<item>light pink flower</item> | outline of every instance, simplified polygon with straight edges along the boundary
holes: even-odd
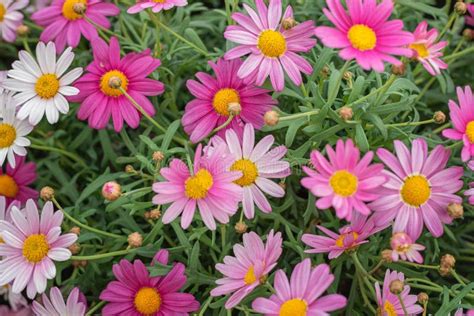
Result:
[[[243,235],[243,245],[239,244],[235,244],[233,248],[235,257],[229,256],[224,257],[224,263],[218,263],[215,268],[225,276],[215,282],[219,285],[211,291],[211,296],[219,296],[233,293],[226,302],[225,307],[231,309],[237,305],[258,286],[262,283],[269,273],[276,265],[279,258],[282,252],[282,242],[281,233],[275,233],[272,229],[267,237],[266,244],[264,244],[261,238],[254,232],[247,233]]]
[[[356,59],[357,62],[363,69],[368,70],[372,69],[378,72],[384,72],[384,62],[388,62],[396,65],[401,65],[401,61],[391,55],[399,55],[409,57],[413,54],[409,48],[405,47],[413,42],[413,34],[403,31],[403,20],[388,20],[393,10],[393,0],[384,0],[379,4],[374,0],[346,0],[348,12],[343,7],[340,0],[326,0],[329,10],[324,7],[323,11],[327,18],[333,23],[335,27],[320,26],[315,29],[315,33],[327,47],[342,49],[338,55],[345,60],[349,60]]]
[[[310,259],[305,259],[296,265],[289,280],[283,270],[278,270],[275,275],[274,285],[276,293],[269,298],[258,297],[252,304],[252,308],[259,313],[266,316],[271,316],[278,315],[282,316],[319,315],[327,315],[331,312],[345,307],[347,303],[347,299],[343,296],[339,294],[332,294],[320,296],[327,290],[334,280],[334,275],[330,273],[330,267],[326,264],[320,264],[312,269]]]
[[[17,35],[17,28],[22,24],[24,16],[20,11],[25,8],[28,4],[29,0],[0,0],[0,38],[7,42],[15,42]]]
[[[373,152],[369,152],[360,160],[360,150],[355,146],[350,138],[345,143],[340,138],[337,142],[335,150],[329,145],[326,146],[326,152],[329,158],[329,163],[326,159],[319,151],[315,150],[311,153],[311,161],[315,170],[305,166],[302,168],[308,176],[301,180],[301,184],[315,195],[321,198],[316,201],[316,206],[320,209],[326,209],[332,206],[335,208],[337,216],[342,219],[350,220],[355,211],[365,215],[369,215],[371,211],[366,203],[374,200],[379,197],[379,187],[387,181],[386,177],[382,174],[383,164],[374,164],[370,165],[373,157]]]
[[[284,88],[285,72],[295,85],[302,85],[302,80],[301,72],[310,75],[313,71],[312,65],[296,53],[307,52],[315,46],[316,41],[313,37],[314,22],[310,20],[301,23],[289,29],[284,29],[280,22],[294,16],[291,6],[287,7],[282,17],[282,0],[270,0],[268,9],[263,0],[255,0],[257,12],[246,4],[243,5],[248,14],[235,13],[231,16],[238,25],[228,26],[224,34],[225,38],[238,44],[238,46],[228,51],[225,55],[225,59],[234,59],[251,54],[239,69],[238,74],[240,78],[248,80],[262,86],[269,75],[274,89],[281,92]]]
[[[164,10],[168,10],[174,7],[180,7],[188,5],[187,0],[137,0],[135,5],[131,6],[126,12],[130,14],[134,14],[142,11],[148,8],[151,8],[152,12],[156,13]]]
[[[50,289],[50,298],[45,294],[42,295],[42,304],[38,303],[37,301],[33,301],[32,309],[35,315],[40,316],[63,316],[67,315],[76,316],[84,316],[86,312],[87,304],[83,301],[84,295],[80,292],[79,288],[76,287],[70,292],[66,302],[65,302],[60,290],[57,286]]]
[[[5,305],[1,305],[0,308],[0,315],[11,316],[30,316],[32,315],[32,311],[30,307],[25,307],[15,311],[14,309],[10,309],[9,307]]]
[[[7,206],[15,200],[16,200],[23,204],[29,199],[37,199],[39,195],[37,191],[29,187],[37,178],[36,169],[36,164],[32,163],[33,162],[25,163],[25,156],[16,156],[15,168],[12,168],[8,163],[5,168],[5,173],[1,167],[0,170],[0,195],[5,197]]]
[[[469,204],[474,205],[474,182],[470,182],[469,185],[469,189],[464,192],[464,195],[468,197],[468,200]],[[468,163],[468,167],[469,167],[471,171],[474,171],[474,160],[472,160]]]
[[[455,140],[462,140],[464,144],[461,154],[462,161],[467,161],[472,157],[474,157],[474,99],[471,88],[470,86],[466,86],[463,91],[462,87],[457,87],[457,94],[459,102],[459,107],[453,100],[449,100],[450,117],[454,128],[446,129],[442,132],[443,136]]]
[[[423,258],[419,252],[425,249],[426,247],[420,244],[414,243],[411,237],[407,234],[403,232],[398,232],[393,234],[391,238],[390,243],[392,250],[392,260],[396,262],[400,258],[403,260],[412,262],[423,263]]]
[[[420,138],[412,141],[411,152],[401,141],[395,140],[394,145],[397,157],[385,149],[381,148],[376,152],[378,156],[392,171],[383,171],[390,180],[379,189],[382,196],[377,200],[371,203],[370,207],[375,211],[374,220],[377,225],[383,225],[395,219],[393,227],[394,232],[406,232],[414,240],[418,239],[425,225],[434,237],[440,237],[443,233],[443,223],[451,223],[452,219],[447,212],[448,203],[462,203],[462,198],[454,194],[464,185],[460,179],[463,174],[463,167],[455,167],[445,168],[450,156],[451,151],[438,144],[428,156],[427,142]]]

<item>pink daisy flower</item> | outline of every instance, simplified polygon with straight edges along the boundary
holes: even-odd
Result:
[[[156,316],[179,315],[189,315],[189,313],[199,309],[200,305],[191,294],[178,292],[186,284],[185,267],[182,263],[175,263],[169,273],[163,276],[151,277],[146,267],[141,260],[135,260],[133,264],[123,258],[118,264],[114,264],[113,268],[113,272],[117,280],[110,282],[100,295],[101,300],[109,302],[102,310],[103,316],[122,315],[151,315]],[[164,250],[160,250],[155,256],[152,265],[156,262],[164,265],[168,265],[168,251]]]
[[[41,32],[40,40],[44,42],[54,41],[56,45],[56,49],[58,53],[63,51],[66,46],[77,47],[82,36],[91,41],[98,37],[97,29],[83,17],[85,16],[97,25],[108,29],[111,25],[106,16],[114,16],[120,13],[119,8],[113,4],[100,0],[53,0],[51,5],[32,14],[32,20],[37,24],[46,28]],[[77,7],[83,7],[85,11],[82,15],[77,13]]]
[[[15,200],[13,201],[8,205],[7,204],[7,199],[3,196],[0,195],[0,220],[11,222],[11,209],[14,207],[18,208],[21,207],[20,202]]]
[[[402,260],[419,263],[419,264],[423,263],[423,258],[419,252],[425,249],[426,247],[420,244],[414,243],[411,237],[407,234],[403,232],[399,232],[394,234],[393,234],[391,238],[390,243],[392,250],[392,260],[396,262],[401,258]]]
[[[470,182],[469,185],[469,189],[464,192],[464,195],[468,197],[468,200],[469,204],[474,205],[474,182]],[[470,171],[474,171],[474,160],[472,160],[468,163],[468,167],[472,170]]]
[[[234,115],[232,122],[226,128],[219,131],[218,135],[224,137],[226,129],[232,129],[236,131],[240,138],[242,137],[243,129],[245,123],[250,123],[257,129],[261,129],[264,124],[263,118],[265,113],[278,103],[272,99],[268,90],[260,88],[248,83],[237,76],[237,72],[243,62],[240,59],[229,61],[219,59],[217,63],[209,62],[209,64],[216,74],[215,78],[205,73],[200,72],[195,75],[201,81],[188,80],[187,83],[188,90],[197,98],[187,103],[182,121],[184,129],[190,136],[190,140],[195,143],[198,142],[210,134],[213,129],[221,125],[227,121],[231,112],[228,108],[238,107],[241,113]]]
[[[474,4],[467,4],[467,9],[466,20],[466,24],[470,26],[474,26]]]
[[[203,157],[201,144],[196,148],[193,171],[189,170],[185,163],[178,159],[172,159],[169,168],[163,168],[159,171],[166,181],[153,183],[153,190],[158,194],[153,197],[153,203],[161,205],[172,203],[167,209],[162,219],[163,223],[167,224],[174,221],[182,212],[181,225],[184,229],[188,228],[193,218],[196,208],[198,208],[202,219],[206,226],[212,230],[216,229],[215,219],[221,223],[225,224],[229,222],[229,217],[236,213],[239,202],[242,198],[242,188],[233,182],[239,179],[243,174],[239,171],[230,171],[233,159],[230,155],[226,155],[226,149],[224,145],[220,146],[209,155]]]
[[[443,56],[442,50],[448,45],[448,41],[442,41],[438,43],[435,43],[438,36],[438,31],[434,28],[428,31],[427,29],[428,25],[427,21],[422,21],[417,27],[413,34],[415,39],[413,43],[408,46],[413,50],[413,55],[412,57],[419,61],[432,76],[438,75],[441,73],[440,69],[447,69],[448,65],[439,58]]]
[[[447,212],[448,203],[462,203],[462,198],[454,194],[462,188],[463,183],[460,179],[463,174],[463,167],[455,167],[445,168],[450,156],[450,150],[438,144],[428,156],[427,142],[420,138],[413,141],[411,151],[400,141],[396,140],[394,144],[397,157],[384,148],[378,149],[377,155],[392,171],[383,171],[390,180],[379,189],[382,195],[379,199],[371,203],[370,207],[375,211],[374,220],[377,225],[383,225],[395,219],[393,227],[394,232],[405,232],[414,240],[418,239],[422,232],[424,223],[434,237],[440,237],[443,233],[443,223],[451,223],[452,219]]]
[[[24,16],[20,11],[25,8],[28,4],[29,0],[0,0],[0,38],[7,42],[14,42],[17,36],[16,29],[22,24]]]
[[[151,8],[152,12],[156,13],[164,10],[168,10],[174,7],[182,7],[188,5],[187,0],[137,0],[135,5],[131,6],[126,12],[130,14],[134,14],[142,11],[148,8]]]
[[[357,62],[363,69],[368,70],[372,69],[378,72],[384,72],[384,61],[397,65],[401,65],[401,61],[391,55],[399,55],[409,57],[412,55],[412,51],[405,47],[413,42],[413,34],[403,31],[403,20],[388,20],[393,10],[393,0],[384,0],[379,4],[374,0],[346,0],[348,12],[343,7],[340,0],[326,0],[329,10],[324,7],[323,11],[326,16],[336,27],[329,27],[323,26],[315,28],[315,33],[327,47],[342,49],[338,55],[345,60],[349,60],[356,59]]]
[[[313,37],[314,21],[306,21],[288,29],[284,29],[281,22],[286,19],[294,17],[291,6],[287,7],[282,17],[282,0],[270,0],[268,9],[263,0],[255,0],[257,12],[248,5],[243,5],[248,14],[234,13],[231,17],[239,24],[226,27],[225,38],[238,44],[238,46],[228,51],[225,55],[226,60],[239,58],[245,55],[251,54],[240,67],[237,74],[241,78],[253,82],[261,87],[269,75],[274,89],[281,92],[284,88],[285,72],[295,85],[302,85],[302,72],[308,75],[312,73],[313,69],[309,62],[296,53],[309,52],[315,45],[316,41]]]
[[[29,199],[37,199],[39,195],[37,191],[27,186],[34,182],[37,177],[35,164],[31,162],[29,163],[25,163],[25,157],[21,156],[16,156],[15,168],[13,168],[7,163],[5,173],[0,167],[0,196],[4,196],[6,199],[6,206],[10,205],[15,200],[17,200],[23,204]]]
[[[442,134],[447,138],[455,140],[462,140],[464,144],[461,154],[462,161],[467,161],[472,157],[474,157],[474,98],[470,86],[466,86],[463,91],[462,87],[457,87],[457,94],[459,102],[459,107],[453,99],[449,101],[450,116],[453,124],[453,128],[443,130]]]
[[[403,273],[395,271],[391,271],[387,269],[386,272],[383,285],[383,289],[381,289],[380,285],[377,281],[375,284],[376,296],[377,294],[378,312],[383,316],[405,315],[402,305],[398,297],[390,292],[390,285],[394,280],[404,281],[405,277]],[[410,315],[415,315],[423,312],[423,308],[416,304],[418,296],[409,294],[411,286],[405,285],[403,290],[400,295],[407,312]]]
[[[282,316],[319,315],[330,315],[328,313],[342,308],[346,306],[347,300],[344,296],[337,294],[332,294],[321,296],[329,287],[334,280],[334,276],[330,272],[330,267],[326,264],[320,264],[312,269],[310,259],[305,259],[296,265],[289,280],[283,270],[278,270],[275,275],[274,285],[276,293],[267,298],[260,297],[253,301],[252,308],[263,315],[270,316],[278,315]]]
[[[35,315],[40,316],[60,316],[64,315],[79,316],[84,316],[86,312],[87,304],[84,295],[80,292],[79,288],[76,287],[70,292],[66,302],[65,302],[60,290],[57,286],[50,289],[50,298],[45,294],[42,295],[42,304],[36,301],[33,301],[32,306],[33,311]]]
[[[143,109],[149,116],[154,116],[156,111],[153,105],[146,96],[154,96],[162,94],[165,86],[159,81],[147,78],[161,64],[160,60],[152,57],[149,48],[141,53],[131,53],[122,58],[120,56],[120,45],[116,38],[112,37],[109,45],[103,40],[98,38],[92,42],[94,60],[87,68],[88,73],[83,76],[74,84],[80,91],[79,95],[69,97],[72,102],[82,102],[77,114],[80,120],[88,120],[89,126],[96,129],[104,129],[112,116],[115,131],[119,132],[123,127],[124,120],[131,128],[138,128],[140,121],[140,113],[118,88],[111,87],[111,81],[119,83],[121,88],[127,92]]]
[[[316,206],[320,209],[326,209],[332,206],[335,208],[337,216],[342,219],[352,220],[351,219],[355,211],[365,215],[369,215],[371,211],[365,203],[375,200],[379,197],[379,187],[388,179],[382,174],[383,164],[370,164],[374,155],[373,152],[368,152],[361,160],[359,150],[349,138],[345,143],[340,138],[337,142],[335,150],[329,145],[326,146],[326,152],[329,158],[329,163],[326,159],[319,151],[315,150],[311,153],[311,161],[315,170],[305,166],[302,168],[308,176],[301,180],[301,184],[315,195],[321,198],[316,201]]]
[[[224,259],[224,263],[218,263],[215,268],[225,276],[215,282],[219,285],[210,292],[211,296],[219,296],[233,293],[225,303],[225,308],[230,309],[237,305],[258,286],[263,283],[269,273],[275,267],[282,252],[282,239],[280,231],[276,235],[272,229],[266,238],[266,244],[264,244],[261,238],[254,232],[247,233],[243,235],[243,245],[236,243],[233,247],[235,257],[227,256]]]
[[[0,231],[5,242],[0,248],[0,254],[3,258],[0,262],[0,285],[4,285],[13,281],[12,288],[13,293],[19,293],[27,287],[27,296],[32,300],[37,293],[45,292],[47,280],[55,278],[56,270],[54,261],[66,261],[72,256],[68,247],[77,240],[77,235],[70,233],[61,235],[61,226],[64,214],[60,211],[54,211],[52,202],[47,202],[44,206],[40,215],[34,201],[30,199],[26,203],[26,208],[24,212],[14,207],[11,212],[12,222],[0,221]]]
[[[32,311],[30,307],[25,307],[18,310],[11,309],[7,306],[5,305],[1,305],[0,308],[0,315],[13,316],[30,316],[32,315]]]

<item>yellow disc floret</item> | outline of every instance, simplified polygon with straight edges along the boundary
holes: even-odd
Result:
[[[354,242],[358,239],[359,235],[359,234],[355,232],[353,232],[349,233],[340,235],[336,241],[336,245],[339,247],[344,247],[344,242],[348,235],[352,234],[352,235]]]
[[[218,91],[214,96],[212,105],[216,112],[220,115],[225,116],[229,116],[229,105],[233,103],[240,103],[240,98],[239,94],[235,89],[227,88],[223,88]]]
[[[252,266],[250,266],[247,272],[244,277],[244,281],[246,285],[249,285],[254,283],[257,279],[254,272],[254,267]]]
[[[358,183],[358,178],[351,173],[345,170],[339,170],[334,173],[329,180],[329,183],[333,190],[335,194],[339,195],[343,197],[348,197],[353,195],[357,191]]]
[[[430,54],[425,44],[420,43],[417,43],[409,45],[410,48],[416,51],[418,56],[421,58],[425,58],[429,56]]]
[[[60,85],[58,78],[55,74],[45,74],[38,78],[38,79],[35,85],[35,90],[37,94],[37,95],[43,99],[50,99],[57,95]]]
[[[75,9],[75,5],[77,7],[78,4],[87,6],[87,0],[65,0],[62,9],[62,13],[64,17],[68,20],[72,21],[83,18],[83,14],[78,14]]]
[[[466,134],[470,142],[470,143],[474,143],[474,121],[470,121],[466,126],[465,134]]]
[[[6,14],[6,9],[4,5],[0,3],[0,22],[3,22],[5,14]]]
[[[308,306],[305,300],[301,299],[293,299],[287,301],[281,305],[279,313],[279,316],[306,316],[307,312]]]
[[[113,97],[118,97],[122,95],[122,93],[119,88],[121,88],[126,91],[128,87],[128,79],[122,71],[116,70],[111,70],[106,73],[101,77],[100,86],[101,90],[105,95]],[[111,87],[111,80],[119,82],[119,87],[115,88]]]
[[[390,316],[396,316],[398,315],[394,306],[394,305],[387,300],[386,300],[384,304],[383,310],[385,311],[385,315]]]
[[[350,28],[347,36],[353,47],[358,50],[363,51],[371,50],[375,47],[377,42],[377,38],[375,33],[372,28],[362,24],[356,24]]]
[[[410,176],[405,179],[400,193],[402,198],[405,203],[409,205],[414,207],[418,207],[425,203],[430,197],[431,193],[431,188],[429,183],[427,179],[422,175],[417,175],[413,176]]]
[[[201,169],[193,176],[188,178],[185,182],[185,193],[188,198],[195,199],[201,199],[206,197],[209,191],[213,184],[213,178],[210,172],[205,169]]]
[[[153,288],[149,287],[142,287],[136,294],[134,300],[134,304],[137,311],[143,315],[153,315],[160,310],[160,308],[162,301],[161,297],[157,290]]]
[[[0,123],[0,149],[3,148],[7,148],[11,146],[14,142],[16,139],[16,130],[12,125],[5,123]]]
[[[259,36],[257,45],[260,50],[265,57],[275,58],[284,55],[287,49],[287,45],[286,40],[282,33],[272,30],[264,30]]]
[[[33,234],[26,238],[26,240],[24,241],[22,253],[26,260],[32,263],[37,263],[42,261],[46,257],[49,250],[49,245],[46,236],[43,234]]]
[[[13,177],[9,176],[10,175],[2,174],[4,175],[0,175],[0,196],[4,196],[10,198],[15,198],[19,192],[19,188]]]
[[[241,186],[248,186],[254,183],[258,176],[258,171],[257,167],[254,162],[251,161],[247,159],[241,159],[239,160],[238,160],[232,165],[230,169],[233,171],[241,171],[243,175],[242,176],[242,177],[233,182]]]

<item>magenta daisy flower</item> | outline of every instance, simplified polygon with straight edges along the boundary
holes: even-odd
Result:
[[[411,57],[412,52],[409,48],[405,47],[413,42],[413,34],[403,31],[403,20],[388,20],[393,10],[393,0],[384,0],[379,4],[374,0],[346,0],[348,11],[346,11],[339,0],[326,0],[329,10],[324,7],[323,11],[327,18],[333,23],[335,27],[320,26],[315,29],[315,33],[327,47],[342,49],[338,55],[345,60],[349,60],[356,59],[357,62],[363,69],[368,70],[372,69],[378,72],[384,72],[384,62],[388,62],[396,65],[401,65],[401,61],[391,55],[397,55]]]
[[[37,177],[35,164],[31,162],[29,163],[25,163],[25,157],[21,156],[16,156],[15,168],[13,168],[7,163],[5,173],[0,167],[0,196],[5,196],[7,206],[15,200],[17,200],[23,204],[29,199],[37,199],[39,195],[37,191],[27,186],[34,182]]]
[[[137,0],[135,5],[131,6],[126,12],[130,14],[134,14],[142,11],[148,8],[151,8],[152,12],[156,13],[164,10],[168,10],[174,7],[182,7],[188,5],[187,0]]]
[[[22,24],[24,16],[20,11],[25,8],[28,4],[29,0],[0,0],[0,38],[7,42],[15,42],[17,35],[17,30],[18,26]]]
[[[470,182],[469,185],[469,189],[464,192],[464,195],[468,197],[468,200],[469,204],[474,205],[474,182]],[[474,160],[472,160],[468,163],[468,167],[473,171],[474,171]]]
[[[258,286],[264,281],[271,270],[275,267],[282,252],[282,239],[280,231],[276,235],[272,229],[266,238],[266,244],[264,244],[261,238],[254,232],[247,233],[243,235],[243,245],[236,243],[233,247],[235,257],[227,256],[224,259],[224,263],[218,263],[215,268],[225,276],[215,282],[219,285],[210,292],[211,296],[219,296],[233,293],[226,302],[224,307],[231,309],[237,305]]]
[[[459,107],[453,99],[449,101],[450,116],[453,124],[453,128],[443,130],[442,135],[450,139],[457,140],[462,140],[464,144],[461,154],[462,161],[467,161],[473,157],[474,157],[474,98],[470,86],[466,86],[463,91],[462,87],[457,87],[457,94],[459,102]]]
[[[225,38],[238,44],[238,46],[228,51],[225,55],[225,59],[235,59],[245,55],[251,54],[240,67],[237,74],[241,79],[246,79],[261,86],[269,76],[274,89],[281,92],[284,88],[285,72],[295,85],[302,85],[302,77],[301,72],[308,75],[312,73],[313,69],[309,62],[296,53],[309,52],[315,45],[316,41],[313,37],[314,21],[306,21],[288,29],[283,28],[281,21],[293,17],[293,10],[289,5],[282,17],[282,0],[270,0],[268,9],[263,0],[255,0],[257,12],[248,5],[243,5],[248,14],[234,13],[231,17],[239,24],[228,26],[224,34]]]
[[[433,236],[438,237],[443,234],[443,223],[451,223],[452,219],[447,212],[447,206],[451,203],[462,203],[462,198],[454,194],[462,188],[463,183],[460,179],[463,174],[463,167],[455,167],[445,168],[450,156],[450,150],[438,144],[428,156],[427,142],[420,138],[413,141],[411,151],[400,141],[396,140],[394,144],[397,157],[384,148],[378,149],[377,155],[392,171],[383,171],[389,179],[379,190],[383,195],[377,200],[371,203],[370,207],[375,211],[374,220],[377,225],[383,225],[395,219],[393,227],[394,232],[406,232],[414,240],[418,239],[422,232],[424,223]]]
[[[36,12],[32,16],[32,20],[37,24],[46,28],[41,32],[40,40],[44,42],[54,41],[56,45],[56,49],[58,53],[63,51],[66,46],[77,47],[82,36],[91,41],[99,36],[94,25],[87,21],[85,16],[97,25],[108,29],[111,25],[106,16],[114,16],[120,13],[119,8],[115,5],[102,0],[53,0],[51,5]],[[85,10],[81,15],[80,10]]]
[[[334,280],[334,275],[330,273],[330,267],[326,264],[320,264],[312,269],[310,259],[305,259],[296,265],[292,273],[290,282],[283,270],[278,270],[275,275],[274,287],[276,293],[268,298],[257,298],[252,304],[252,308],[263,315],[270,316],[278,315],[283,316],[310,315],[330,315],[328,313],[342,308],[346,306],[347,300],[344,296],[337,294],[332,294],[321,296],[329,287]]]
[[[466,24],[470,26],[474,26],[474,4],[467,4],[467,13],[465,18],[466,20]]]
[[[71,256],[71,252],[67,248],[77,240],[77,235],[70,233],[61,235],[61,226],[64,214],[60,211],[54,211],[52,202],[47,202],[43,208],[40,215],[34,201],[30,199],[26,203],[26,208],[24,212],[14,207],[11,212],[12,222],[0,221],[0,229],[2,237],[5,243],[0,248],[0,254],[3,258],[0,262],[0,285],[4,285],[13,281],[12,288],[13,293],[19,293],[26,288],[28,297],[32,300],[37,293],[45,292],[47,280],[55,278],[56,272],[54,261],[67,261]]]
[[[231,113],[230,109],[234,106],[239,107],[240,113],[234,115],[232,122],[225,128],[219,131],[218,135],[224,137],[226,129],[234,129],[241,139],[244,123],[250,123],[257,129],[261,129],[264,123],[263,117],[265,113],[278,103],[272,99],[268,90],[260,88],[248,83],[237,76],[237,71],[243,63],[238,59],[231,61],[226,61],[220,58],[217,63],[209,62],[209,64],[214,71],[217,78],[215,78],[205,73],[200,72],[195,75],[201,81],[188,80],[187,83],[188,90],[197,98],[187,103],[182,121],[184,129],[190,136],[190,140],[195,143],[198,142],[210,134],[213,129],[221,125],[227,121]]]
[[[84,295],[80,292],[79,288],[76,287],[70,292],[66,302],[65,302],[60,290],[57,286],[50,289],[50,298],[45,294],[42,295],[42,304],[34,300],[32,304],[32,308],[34,315],[41,316],[59,316],[63,315],[80,316],[84,316],[86,312],[87,304]]]
[[[410,286],[405,285],[400,295],[403,303],[403,306],[398,297],[398,296],[390,292],[390,284],[394,281],[398,280],[403,282],[405,278],[403,273],[395,271],[391,271],[387,269],[386,272],[383,285],[383,289],[381,289],[380,284],[376,281],[375,288],[377,297],[378,309],[378,313],[383,316],[406,315],[402,306],[406,307],[406,312],[410,315],[415,315],[423,312],[423,308],[416,304],[417,300],[417,295],[410,295]]]
[[[239,179],[243,174],[239,171],[231,171],[230,168],[233,162],[233,158],[226,154],[226,145],[218,146],[211,155],[202,156],[202,146],[198,145],[195,154],[193,171],[189,170],[185,163],[178,159],[172,159],[169,168],[163,168],[159,171],[166,181],[153,183],[153,190],[158,194],[153,197],[153,203],[161,205],[172,203],[167,209],[162,219],[163,223],[168,224],[182,214],[181,225],[184,229],[188,228],[193,218],[196,208],[198,208],[202,219],[206,226],[212,230],[216,229],[215,219],[221,223],[225,224],[229,222],[229,217],[236,213],[238,205],[242,198],[242,188],[233,182]]]
[[[392,260],[396,262],[401,258],[402,260],[419,263],[423,263],[423,258],[419,252],[425,249],[426,247],[420,244],[414,243],[411,237],[407,234],[403,232],[400,232],[393,234],[391,238],[390,243],[392,250]]]
[[[159,81],[147,78],[160,64],[160,60],[152,57],[149,48],[141,53],[131,53],[122,58],[120,56],[120,45],[116,38],[112,37],[109,45],[101,39],[97,39],[92,42],[94,60],[87,68],[88,73],[77,80],[74,86],[80,90],[79,95],[68,97],[72,102],[82,102],[77,114],[78,118],[82,120],[88,120],[89,126],[96,129],[104,129],[112,116],[115,131],[119,132],[123,127],[124,120],[131,128],[138,128],[140,121],[140,113],[130,101],[123,94],[119,88],[114,88],[111,82],[118,84],[140,105],[147,114],[153,116],[156,112],[154,106],[146,96],[154,96],[162,94],[165,86]]]
[[[321,198],[316,201],[316,206],[320,209],[326,209],[332,206],[335,208],[337,216],[342,219],[351,220],[354,211],[368,216],[371,212],[366,203],[374,200],[379,197],[379,187],[388,179],[382,174],[383,164],[370,164],[373,157],[373,152],[368,152],[361,160],[359,150],[349,138],[345,143],[341,139],[337,142],[335,152],[330,145],[326,145],[326,152],[329,158],[329,163],[319,151],[315,150],[311,153],[311,162],[316,170],[314,170],[306,166],[302,168],[308,176],[301,180],[301,184],[315,195]]]
[[[170,271],[164,276],[151,277],[146,267],[141,260],[135,260],[133,264],[123,258],[118,264],[114,264],[113,268],[113,272],[117,280],[110,282],[100,295],[101,300],[109,302],[102,310],[102,315],[106,316],[119,315],[151,315],[156,316],[179,315],[189,315],[188,313],[198,310],[200,305],[191,294],[178,292],[186,284],[185,267],[182,263],[175,263]],[[168,265],[168,251],[164,250],[160,250],[155,256],[154,261],[164,265]]]

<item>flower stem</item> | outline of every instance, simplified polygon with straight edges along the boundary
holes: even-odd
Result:
[[[368,94],[356,100],[349,104],[348,104],[344,106],[351,107],[352,107],[358,104],[383,91],[383,93],[385,93],[387,89],[391,86],[394,81],[395,81],[396,77],[395,75],[391,75],[384,85],[376,89],[375,89]]]
[[[449,19],[448,22],[443,29],[439,34],[438,38],[437,38],[436,42],[440,40],[445,34],[453,24],[455,21],[458,15],[454,10],[451,14]]]
[[[279,118],[279,121],[287,121],[301,118],[305,117],[309,120],[312,115],[316,115],[320,113],[320,109],[316,109],[311,111],[300,113],[295,114],[282,117]]]
[[[405,316],[408,316],[408,312],[407,311],[404,303],[400,293],[398,294],[397,295],[397,296],[400,302]]]
[[[45,151],[55,152],[65,156],[78,163],[83,167],[86,168],[88,167],[84,161],[78,156],[72,153],[62,149],[53,147],[40,145],[32,143],[29,147],[35,149]],[[32,140],[33,142],[33,139],[29,139]]]
[[[474,46],[473,46],[456,53],[454,53],[445,57],[445,61],[448,62],[452,62],[450,61],[455,60],[458,58],[470,53],[474,52]]]
[[[423,268],[427,269],[438,270],[439,268],[439,266],[431,265],[419,264],[406,261],[403,261],[401,260],[396,263],[401,264],[402,264],[410,266],[417,268]]]
[[[373,275],[384,263],[384,261],[382,258],[372,270],[368,272],[369,275]]]
[[[90,316],[94,315],[94,313],[103,307],[106,303],[105,301],[100,301],[100,302],[91,308],[85,315],[86,316]]]
[[[232,121],[234,117],[233,113],[232,115],[231,113],[228,118],[224,123],[213,130],[210,135],[213,135],[223,129],[227,127]]]
[[[79,261],[84,260],[89,261],[93,260],[97,260],[111,257],[118,256],[126,255],[136,250],[138,248],[130,248],[128,249],[105,253],[86,256],[71,256],[71,260],[77,260]]]

